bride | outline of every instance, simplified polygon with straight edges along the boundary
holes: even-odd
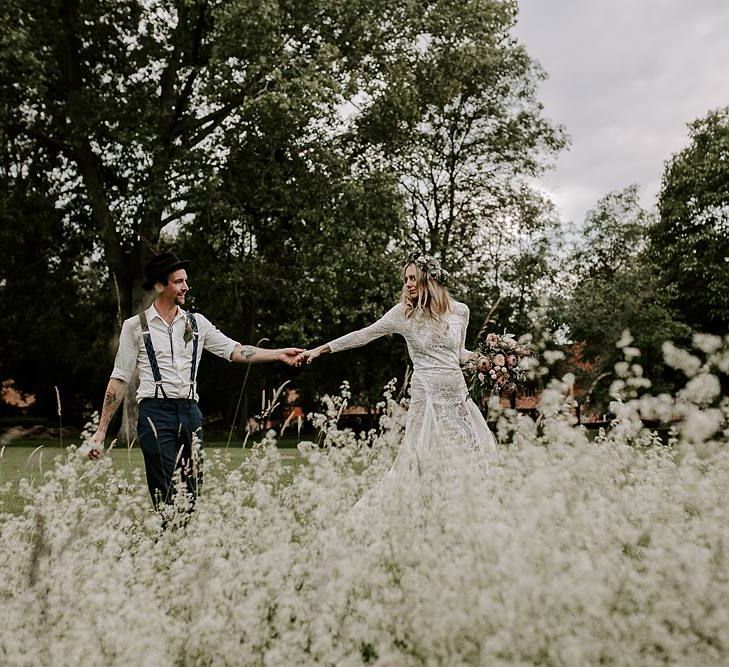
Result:
[[[303,353],[308,364],[321,355],[359,347],[387,334],[397,333],[405,338],[412,365],[411,396],[404,438],[391,472],[397,475],[407,472],[419,472],[436,458],[450,460],[467,458],[474,453],[483,464],[496,450],[495,439],[479,409],[470,398],[460,366],[473,354],[464,347],[469,317],[469,307],[451,298],[447,288],[448,274],[433,257],[416,252],[408,256],[402,271],[404,285],[400,302],[392,308],[379,320],[367,327],[350,333]]]

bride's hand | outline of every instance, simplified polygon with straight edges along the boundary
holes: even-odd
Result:
[[[321,348],[314,348],[316,349],[308,350],[304,351],[302,355],[303,359],[305,360],[307,364],[311,364],[313,360],[317,358],[321,353]]]

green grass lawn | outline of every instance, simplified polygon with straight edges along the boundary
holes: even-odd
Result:
[[[44,473],[54,468],[54,458],[64,453],[58,442],[31,440],[15,441],[3,449],[0,459],[0,506],[2,510],[17,513],[23,509],[22,499],[18,495],[18,486],[21,480],[26,480],[34,484],[42,483]],[[144,482],[144,464],[142,452],[138,447],[130,449],[112,449],[110,454],[114,467],[131,482],[133,478],[130,471],[137,470],[141,472],[142,485]],[[249,440],[244,450],[240,442],[232,443],[226,448],[226,442],[211,442],[204,445],[210,456],[216,451],[226,451],[228,464],[231,469],[240,465],[250,453],[253,442]],[[296,447],[296,437],[280,443],[284,460],[292,465],[298,465],[301,460]],[[88,465],[94,465],[90,460]],[[65,444],[72,444],[72,440]]]

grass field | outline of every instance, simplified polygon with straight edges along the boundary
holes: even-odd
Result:
[[[0,459],[0,510],[18,514],[23,508],[23,502],[18,493],[18,486],[23,479],[33,484],[42,484],[44,473],[53,468],[55,458],[66,453],[57,442],[26,440],[4,447]],[[112,449],[110,454],[114,467],[131,483],[138,483],[132,474],[135,470],[141,473],[141,486],[144,490],[144,464],[142,452],[139,448],[126,449]],[[226,467],[234,468],[240,465],[250,453],[250,440],[245,450],[239,442],[226,447],[226,442],[212,442],[204,445],[209,457],[217,452],[225,452]],[[301,460],[295,447],[296,439],[288,439],[280,443],[284,461],[296,466]],[[94,465],[90,460],[88,465]]]

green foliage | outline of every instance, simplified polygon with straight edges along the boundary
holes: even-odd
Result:
[[[610,193],[601,199],[587,216],[581,241],[566,265],[575,286],[559,317],[567,325],[570,339],[576,343],[574,361],[582,364],[578,372],[582,386],[594,389],[593,403],[605,405],[608,399],[607,390],[613,377],[613,365],[622,359],[622,351],[615,346],[625,330],[630,330],[634,340],[633,345],[643,352],[640,361],[656,392],[674,389],[675,375],[664,364],[661,347],[664,340],[686,341],[690,332],[676,317],[668,302],[668,296],[658,281],[646,245],[647,231],[655,217],[640,207],[637,186],[630,186],[624,190]]]
[[[564,131],[545,120],[535,90],[545,75],[511,34],[517,13],[516,2],[490,1],[484,2],[450,1],[435,2],[420,18],[418,39],[411,45],[405,66],[391,68],[357,121],[361,133],[396,163],[409,215],[410,239],[420,248],[436,256],[452,271],[477,274],[491,259],[486,249],[491,237],[502,236],[505,226],[523,232],[529,229],[523,215],[526,200],[537,200],[526,179],[540,173],[553,155],[565,145]]]
[[[387,253],[388,246],[400,234],[402,214],[390,174],[372,172],[353,177],[349,163],[324,136],[303,142],[293,119],[281,124],[279,111],[266,119],[266,132],[259,136],[245,137],[230,159],[230,169],[220,174],[218,182],[205,199],[202,226],[198,220],[184,224],[176,241],[179,252],[192,260],[193,301],[208,316],[240,340],[253,343],[266,336],[269,345],[313,346],[377,319],[396,299],[399,291],[398,256]],[[324,360],[296,378],[296,385],[310,402],[315,392],[334,390],[345,376],[360,390],[381,386],[390,379],[387,361],[374,365],[358,354],[343,373],[341,361]],[[201,394],[236,395],[241,382],[239,370],[222,371],[211,378],[214,385],[207,388],[201,377]],[[291,376],[270,369],[252,375],[248,395],[256,406],[261,389]],[[377,400],[373,394],[357,397],[369,403]],[[383,343],[386,351],[392,347],[392,341]],[[400,360],[394,366],[405,369]],[[226,413],[230,406],[218,406]]]
[[[273,344],[313,344],[374,321],[398,298],[399,260],[405,247],[415,241],[440,255],[462,278],[459,296],[475,306],[477,323],[485,304],[504,294],[516,300],[505,312],[525,313],[533,297],[534,275],[546,276],[548,216],[528,213],[536,199],[520,177],[538,173],[548,157],[565,143],[561,130],[543,121],[535,90],[543,74],[510,33],[516,14],[515,2],[463,0],[393,3],[380,0],[289,2],[126,0],[63,2],[52,11],[38,0],[10,0],[0,8],[0,84],[4,231],[18,260],[0,272],[0,299],[17,313],[6,347],[27,373],[28,389],[48,381],[45,369],[25,364],[54,345],[59,378],[69,385],[72,373],[79,393],[96,396],[110,361],[114,328],[142,304],[142,267],[156,245],[172,245],[194,261],[195,305],[225,331],[248,343],[266,335]],[[377,386],[405,368],[403,344],[383,340],[368,353],[330,361],[298,380],[307,394],[334,389],[344,375],[356,389]],[[224,404],[214,408],[229,415],[240,371],[222,364],[215,375]],[[62,280],[45,338],[34,325],[49,284]],[[496,236],[514,252],[495,267],[490,255]],[[67,324],[70,312],[79,319],[70,343]],[[38,265],[37,280],[22,279]],[[24,197],[30,182],[36,200]],[[34,246],[38,235],[53,241]]]
[[[99,302],[98,278],[105,270],[90,256],[90,244],[68,220],[64,210],[55,206],[47,192],[54,186],[46,177],[47,164],[42,153],[27,151],[28,167],[13,177],[0,179],[0,324],[0,357],[2,361],[2,379],[12,378],[20,389],[35,396],[34,413],[48,416],[56,414],[55,386],[61,387],[63,409],[77,415],[85,410],[84,395],[89,385],[95,386],[108,376],[108,368],[103,368],[108,358],[107,338],[98,338],[97,331],[106,329],[115,318],[116,306],[107,300]],[[88,259],[82,262],[77,260],[85,255]]]
[[[97,243],[120,286],[123,313],[131,314],[139,302],[142,266],[165,225],[201,211],[193,203],[205,191],[243,135],[262,134],[260,119],[272,109],[291,110],[308,123],[298,125],[304,134],[317,125],[329,125],[339,105],[368,68],[370,59],[384,56],[378,46],[390,14],[383,3],[373,1],[360,7],[336,3],[150,2],[119,0],[112,2],[68,2],[52,13],[43,2],[17,2],[4,10],[2,22],[21,26],[1,59],[11,71],[28,74],[7,88],[17,112],[7,119],[5,130],[9,143],[33,142],[55,158],[59,167],[48,175],[65,194],[73,211],[87,214],[75,222]]]
[[[729,325],[729,106],[712,112],[690,124],[690,144],[667,162],[659,198],[659,218],[650,230],[653,259],[660,271],[660,278],[664,287],[671,290],[671,302],[683,321],[696,330],[704,332],[725,333]]]
[[[519,335],[533,331],[533,312],[539,308],[545,296],[555,292],[560,265],[559,256],[563,244],[559,221],[550,202],[543,197],[529,190],[522,190],[511,214],[474,241],[471,246],[475,257],[482,257],[483,261],[472,268],[461,280],[464,293],[463,298],[471,306],[471,327],[476,335],[481,328],[498,333],[509,332]]]

